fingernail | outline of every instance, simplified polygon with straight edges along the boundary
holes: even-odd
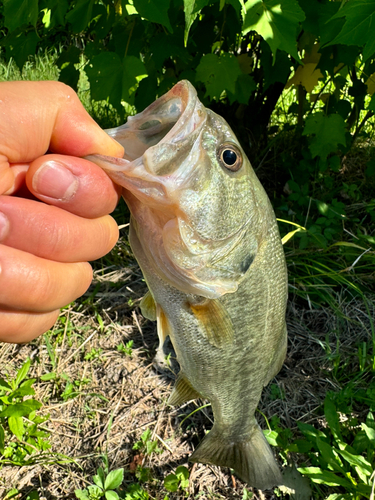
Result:
[[[66,201],[71,199],[77,190],[79,182],[77,177],[61,163],[52,160],[45,163],[38,169],[34,175],[32,183],[34,189],[37,193],[47,197]]]
[[[8,218],[4,214],[0,212],[0,241],[3,241],[6,237],[9,231],[9,222]]]

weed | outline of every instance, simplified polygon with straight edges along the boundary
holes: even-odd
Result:
[[[29,372],[31,364],[30,358],[26,361],[18,371],[14,379],[9,376],[5,379],[0,377],[0,464],[4,464],[8,463],[20,465],[24,465],[34,463],[35,455],[40,459],[39,454],[50,448],[49,433],[39,427],[41,424],[48,420],[49,416],[43,417],[38,416],[36,412],[43,404],[32,398],[26,398],[29,396],[34,396],[35,392],[32,386],[36,379],[28,379],[27,376]]]
[[[133,446],[133,450],[137,450],[145,454],[149,455],[152,453],[160,453],[163,451],[158,447],[158,443],[157,440],[152,441],[151,439],[152,435],[151,431],[152,430],[148,429],[142,433],[141,438],[140,440],[136,442]]]
[[[117,345],[117,351],[125,354],[126,355],[131,357],[132,355],[133,340],[131,340],[126,343],[127,344],[122,343]]]
[[[183,466],[178,466],[176,472],[168,475],[164,480],[164,485],[167,491],[174,492],[180,489],[184,492],[185,495],[188,495],[189,479],[189,472],[187,468]]]
[[[80,500],[98,500],[103,497],[107,500],[119,500],[119,495],[115,490],[120,486],[123,480],[124,473],[124,469],[117,469],[105,474],[103,468],[99,467],[96,475],[92,477],[94,484],[89,485],[87,489],[81,490],[75,490],[76,497]]]

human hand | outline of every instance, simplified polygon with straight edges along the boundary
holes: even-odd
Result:
[[[80,157],[92,154],[102,154],[119,157],[123,156],[123,148],[106,134],[88,115],[72,89],[58,82],[0,82],[0,341],[19,343],[28,341],[45,332],[54,324],[61,308],[84,293],[92,280],[92,270],[87,261],[94,260],[109,252],[119,238],[116,222],[108,215],[115,207],[119,198],[119,190],[99,167]]]

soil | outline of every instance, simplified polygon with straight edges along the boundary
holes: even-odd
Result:
[[[56,357],[54,367],[43,336],[26,345],[1,344],[0,349],[0,376],[14,373],[29,356],[34,360],[29,376],[35,377],[36,398],[44,404],[38,414],[51,416],[42,426],[50,431],[54,461],[41,459],[34,465],[22,467],[7,465],[0,470],[0,499],[12,488],[17,488],[21,498],[26,498],[28,492],[38,490],[40,498],[50,500],[75,499],[74,490],[86,488],[98,467],[103,465],[103,456],[108,457],[109,469],[125,468],[125,484],[137,481],[136,475],[137,464],[150,469],[150,478],[144,486],[151,498],[163,499],[167,493],[170,499],[187,498],[209,498],[269,500],[279,498],[273,491],[259,491],[247,488],[254,496],[246,496],[245,485],[227,469],[188,463],[188,457],[212,425],[212,412],[206,401],[195,401],[173,409],[166,404],[175,376],[177,364],[173,360],[169,373],[159,373],[152,364],[158,342],[155,323],[142,318],[138,304],[147,290],[139,269],[131,255],[125,237],[118,242],[110,265],[98,262],[93,283],[86,295],[62,311],[59,321],[48,335]],[[258,421],[264,430],[267,425],[262,415],[269,419],[277,414],[281,426],[297,431],[297,421],[323,426],[321,406],[327,391],[335,391],[340,387],[332,373],[332,358],[339,352],[341,360],[350,359],[356,346],[370,337],[370,321],[364,304],[356,299],[340,303],[341,315],[329,310],[308,308],[307,304],[294,300],[292,294],[287,315],[289,342],[287,358],[278,376],[265,388],[259,407]],[[185,497],[182,491],[171,493],[164,490],[163,479],[180,465],[185,465],[190,471],[189,493]],[[156,440],[161,453],[146,454],[132,448],[146,429],[151,429],[151,440]],[[131,340],[133,344],[131,356],[116,348]],[[292,456],[289,464],[301,465],[305,457]],[[51,371],[57,374],[55,380],[44,381],[40,378]],[[68,395],[66,389],[69,382],[74,385],[74,392]],[[280,467],[285,465],[279,456]],[[370,312],[374,318],[374,304]]]

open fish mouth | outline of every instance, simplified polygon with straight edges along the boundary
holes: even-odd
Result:
[[[143,203],[156,207],[176,205],[176,188],[182,188],[194,173],[184,161],[191,153],[192,147],[206,119],[206,110],[200,102],[193,86],[188,81],[180,81],[170,91],[155,101],[142,112],[134,116],[129,116],[125,125],[105,131],[125,148],[124,158],[116,158],[103,155],[91,155],[86,158],[99,165],[111,178],[115,182],[130,192]]]

